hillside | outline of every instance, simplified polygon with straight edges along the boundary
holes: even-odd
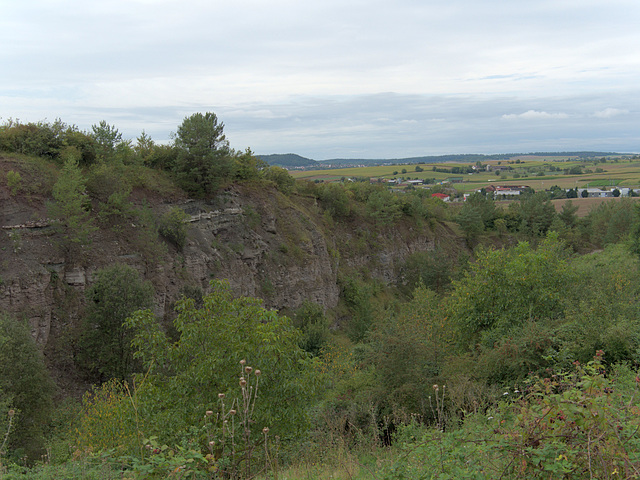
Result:
[[[298,167],[318,167],[319,162],[294,154],[272,154],[270,155],[258,155],[257,157],[270,165],[293,168]]]
[[[390,286],[395,285],[399,269],[411,254],[441,247],[466,248],[450,229],[436,222],[417,229],[413,221],[382,228],[357,217],[329,223],[316,199],[304,194],[285,195],[269,184],[254,183],[230,185],[208,200],[189,199],[176,188],[170,195],[147,188],[136,188],[131,195],[132,209],[146,209],[157,221],[175,208],[187,214],[187,234],[183,249],[179,249],[170,241],[145,228],[139,220],[105,222],[99,215],[104,206],[97,197],[92,198],[94,231],[86,245],[68,250],[61,235],[48,217],[47,204],[53,200],[46,192],[56,175],[53,164],[33,172],[34,165],[6,155],[0,157],[0,172],[16,171],[35,185],[50,183],[48,187],[13,193],[4,181],[0,186],[0,225],[4,233],[0,237],[3,261],[0,265],[0,309],[28,320],[35,337],[45,352],[64,391],[80,393],[84,385],[73,385],[80,379],[70,356],[68,333],[78,328],[84,306],[83,294],[91,285],[98,270],[117,263],[130,265],[152,284],[155,292],[154,311],[166,324],[172,319],[174,302],[187,291],[207,292],[210,279],[228,280],[235,294],[262,298],[267,307],[292,312],[306,302],[318,304],[328,313],[335,312],[340,300],[340,278],[366,271],[368,276]]]
[[[260,159],[271,165],[276,165],[288,168],[299,168],[303,167],[318,168],[344,168],[352,166],[401,165],[422,164],[433,164],[451,162],[460,162],[469,163],[493,161],[505,161],[526,158],[561,158],[594,159],[603,157],[633,155],[611,152],[578,151],[574,152],[543,152],[496,154],[457,154],[422,156],[399,158],[380,158],[376,159],[364,158],[336,158],[325,160],[313,160],[294,154],[257,155]]]

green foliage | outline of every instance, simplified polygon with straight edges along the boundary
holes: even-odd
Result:
[[[385,411],[396,413],[402,412],[418,414],[426,419],[433,418],[431,407],[425,400],[432,392],[432,384],[438,383],[442,368],[453,344],[454,336],[451,327],[443,314],[438,295],[421,285],[415,290],[411,301],[401,306],[398,312],[376,321],[369,335],[364,355],[368,364],[374,365],[377,383],[373,396]]]
[[[548,198],[545,192],[539,192],[532,194],[524,194],[520,196],[519,213],[521,220],[520,231],[528,236],[537,237],[545,236],[551,225],[556,214],[555,209]]]
[[[127,320],[127,326],[136,331],[133,343],[146,371],[145,387],[137,393],[140,406],[138,412],[145,427],[145,435],[157,435],[161,442],[180,444],[179,440],[192,431],[192,426],[199,424],[205,411],[211,410],[220,393],[230,395],[237,378],[236,373],[239,360],[244,359],[261,370],[261,396],[269,401],[255,406],[254,418],[258,429],[267,426],[284,440],[298,436],[306,427],[305,409],[313,394],[313,381],[309,356],[299,348],[300,334],[291,324],[289,320],[263,308],[259,300],[248,298],[233,299],[228,283],[211,282],[211,292],[204,297],[202,308],[196,308],[192,299],[177,301],[177,315],[174,324],[180,338],[174,343],[161,331],[151,311],[139,311]]]
[[[302,306],[296,310],[292,319],[294,326],[302,331],[302,337],[300,343],[300,347],[313,355],[317,356],[328,341],[330,336],[329,327],[329,322],[324,313],[322,306],[305,300]]]
[[[59,161],[62,153],[67,148],[72,147],[77,149],[81,155],[79,161],[84,164],[91,164],[95,159],[95,141],[86,134],[78,130],[76,126],[69,126],[58,119],[52,123],[44,121],[24,124],[16,120],[10,120],[0,127],[0,150],[35,156],[44,157]]]
[[[401,203],[397,196],[388,190],[379,188],[368,196],[366,203],[366,211],[367,215],[380,225],[387,225],[395,223],[402,215]]]
[[[199,196],[214,193],[219,187],[224,179],[229,178],[232,172],[233,163],[231,157],[228,142],[223,134],[224,124],[218,122],[217,116],[211,111],[204,114],[197,113],[185,118],[178,128],[175,139],[177,154],[173,168],[176,178],[181,186],[191,194]]]
[[[576,281],[568,285],[565,295],[567,299],[567,320],[556,335],[564,347],[557,354],[558,358],[566,358],[587,361],[595,349],[606,349],[608,360],[612,362],[640,362],[638,353],[640,346],[640,328],[635,320],[640,314],[640,306],[636,300],[640,292],[640,283],[639,279],[640,267],[638,259],[631,257],[624,245],[608,246],[604,251],[578,257],[570,263],[576,277]]]
[[[0,311],[0,451],[0,460],[5,455],[17,461],[25,455],[30,462],[36,461],[43,452],[45,437],[53,406],[52,399],[54,387],[45,367],[42,353],[34,341],[27,325],[23,322],[10,317]]]
[[[553,235],[543,241],[536,251],[526,241],[511,249],[499,250],[480,250],[477,254],[476,260],[462,280],[454,282],[454,290],[450,298],[450,319],[458,325],[461,343],[465,345],[472,345],[479,342],[491,347],[496,339],[520,328],[529,321],[543,321],[555,318],[563,314],[562,294],[573,276],[567,267],[567,254],[564,245]]]
[[[85,194],[85,179],[78,165],[76,158],[67,158],[57,181],[53,187],[53,193],[54,203],[49,205],[49,215],[56,220],[56,225],[60,232],[67,248],[74,244],[83,245],[89,243],[89,236],[95,229],[90,218],[88,208],[88,199]]]
[[[158,228],[161,235],[169,241],[173,243],[179,251],[183,250],[186,244],[188,229],[188,225],[187,220],[191,217],[181,209],[177,207],[171,209],[161,217]]]
[[[558,215],[559,219],[567,226],[565,227],[571,228],[575,226],[577,222],[577,217],[576,213],[578,210],[578,206],[573,204],[574,203],[570,200],[563,204],[561,212]]]
[[[21,188],[22,184],[22,179],[20,173],[12,170],[7,173],[7,185],[11,192],[11,195],[16,195]]]
[[[140,135],[136,140],[136,144],[132,147],[135,153],[140,159],[143,164],[150,164],[150,159],[157,148],[157,146],[151,137],[143,130]]]
[[[585,220],[588,225],[586,231],[590,242],[594,245],[601,248],[609,244],[616,243],[620,241],[632,232],[636,220],[634,216],[635,201],[625,198],[614,201],[601,203],[590,211]]]
[[[471,207],[465,208],[463,207],[456,218],[456,221],[460,226],[468,242],[472,242],[483,232],[485,227],[482,219],[482,215],[480,211],[477,207]]]
[[[126,379],[136,370],[131,343],[133,336],[132,331],[123,325],[126,318],[137,310],[152,307],[153,287],[149,282],[143,282],[135,268],[122,264],[117,264],[97,271],[95,281],[86,294],[87,302],[84,334],[81,343],[81,366],[91,372],[93,376],[101,381],[105,381],[111,378]]]
[[[334,219],[345,218],[351,213],[351,202],[346,189],[342,185],[335,183],[328,183],[322,185],[318,190],[318,197],[320,200],[322,205]]]
[[[455,259],[448,255],[443,250],[438,248],[436,250],[424,252],[417,252],[409,256],[406,261],[399,270],[398,275],[399,288],[407,295],[411,294],[419,285],[423,285],[441,294],[447,290],[457,270]]]
[[[515,394],[516,399],[503,401],[494,411],[487,414],[468,417],[461,429],[448,432],[421,428],[415,424],[401,429],[397,439],[402,443],[402,453],[386,472],[387,479],[458,478],[493,479],[500,478],[564,479],[569,478],[634,478],[640,468],[638,453],[640,445],[640,410],[637,400],[638,387],[634,372],[622,369],[606,377],[599,350],[594,360],[583,366],[578,364],[570,373],[535,379],[522,393],[518,389],[505,391],[505,398]]]
[[[364,339],[373,321],[374,311],[372,301],[373,297],[376,292],[376,287],[371,283],[364,282],[356,277],[347,276],[338,280],[341,288],[341,297],[351,316],[345,330],[350,339],[354,342],[359,342]]]
[[[87,190],[90,194],[92,198],[98,200],[99,204],[99,209],[98,213],[100,220],[114,227],[120,227],[124,222],[128,222],[135,217],[135,209],[129,199],[132,189],[131,185],[128,180],[127,169],[120,164],[114,163],[100,163],[91,168],[89,171],[87,182]]]
[[[233,155],[233,177],[239,180],[254,180],[259,178],[261,171],[268,167],[268,164],[257,157],[253,153],[248,147],[244,152],[238,152]]]
[[[477,212],[481,219],[484,229],[489,230],[493,230],[495,221],[499,216],[499,212],[493,199],[480,193],[474,193],[469,195],[463,205],[461,215],[462,215],[465,210],[471,210]]]
[[[283,193],[287,194],[291,192],[295,184],[295,179],[289,174],[287,170],[277,166],[270,166],[262,171],[263,178],[272,182],[275,184],[277,189]]]
[[[103,161],[110,160],[114,157],[118,146],[123,142],[122,135],[115,126],[110,125],[106,121],[102,120],[98,125],[92,125],[92,131],[91,136],[96,141],[98,158]]]

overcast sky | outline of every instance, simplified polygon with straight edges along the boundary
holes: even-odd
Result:
[[[295,153],[318,160],[333,158],[393,158],[454,153],[490,153],[573,150],[640,151],[640,0],[225,0],[0,0],[0,118],[30,121],[61,119],[86,131],[103,119],[118,128],[126,138],[135,139],[143,129],[156,141],[166,142],[185,117],[195,112],[215,111],[233,148],[251,148],[256,154]]]

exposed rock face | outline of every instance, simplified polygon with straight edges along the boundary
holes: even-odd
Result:
[[[346,224],[328,226],[314,200],[302,197],[290,199],[275,191],[244,190],[238,187],[222,194],[213,202],[191,201],[176,204],[160,203],[152,206],[158,215],[176,206],[190,215],[187,244],[181,253],[170,245],[154,259],[140,252],[136,242],[137,226],[127,225],[116,231],[105,226],[94,234],[92,243],[71,255],[60,249],[55,228],[46,223],[28,224],[30,218],[42,218],[44,211],[42,205],[16,200],[0,190],[0,198],[7,207],[0,217],[0,226],[12,227],[0,231],[0,309],[29,320],[34,336],[41,345],[46,346],[53,336],[60,336],[81,315],[85,287],[90,285],[96,270],[119,262],[131,265],[154,284],[156,292],[155,310],[158,315],[171,315],[174,302],[186,286],[206,291],[211,278],[227,279],[236,294],[263,298],[266,306],[278,309],[295,309],[307,300],[331,309],[339,303],[338,272],[366,269],[369,275],[385,283],[395,282],[397,268],[412,253],[434,249],[434,235],[428,227],[421,231],[415,227],[373,230]]]

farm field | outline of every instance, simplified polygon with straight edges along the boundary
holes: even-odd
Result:
[[[483,166],[489,165],[493,168],[500,166],[510,166],[512,170],[499,174],[495,171],[480,171],[472,173],[450,173],[451,168],[469,167],[473,164],[451,163],[371,166],[325,170],[290,171],[294,178],[316,181],[332,182],[355,177],[377,179],[432,179],[434,183],[439,183],[455,177],[461,182],[452,184],[460,193],[468,193],[489,185],[526,185],[536,190],[544,190],[556,185],[561,188],[580,188],[593,187],[606,188],[623,187],[640,188],[640,162],[636,159],[628,159],[608,160],[604,163],[597,160],[559,159],[555,157],[532,157],[520,156],[508,162],[487,161]],[[569,174],[565,172],[579,167],[581,173]],[[434,168],[440,170],[449,170],[449,172],[434,171]]]

